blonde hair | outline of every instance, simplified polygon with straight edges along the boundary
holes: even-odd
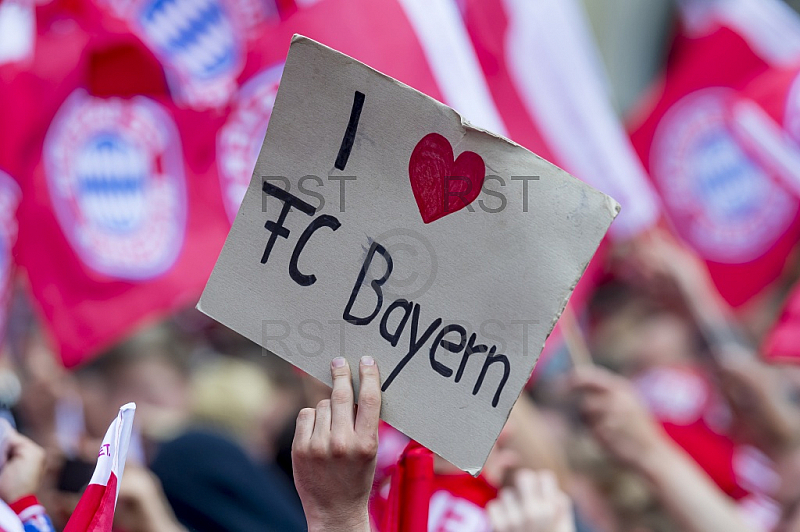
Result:
[[[221,358],[197,368],[192,378],[191,389],[191,400],[193,417],[198,422],[224,430],[238,439],[247,439],[269,403],[275,396],[275,388],[265,371],[255,363],[235,358]]]

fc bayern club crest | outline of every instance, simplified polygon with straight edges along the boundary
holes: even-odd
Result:
[[[230,3],[223,0],[98,0],[103,4],[107,5],[114,13],[127,21],[131,29],[159,59],[164,66],[174,99],[180,104],[195,108],[219,107],[227,104],[237,88],[236,81],[245,63],[245,49],[244,36]]]
[[[186,231],[187,201],[181,146],[177,130],[169,114],[156,102],[140,96],[129,100],[95,98],[78,89],[66,100],[55,117],[45,138],[43,158],[49,193],[60,226],[72,247],[85,264],[97,272],[121,279],[132,280],[151,279],[167,271],[174,263],[182,248]]]
[[[261,148],[276,96],[283,68],[282,63],[259,73],[243,85],[234,102],[229,117],[217,134],[217,158],[218,170],[224,203],[229,218],[232,222],[236,215],[250,181],[257,158]]]
[[[0,339],[2,339],[5,320],[10,294],[10,279],[13,266],[12,257],[12,249],[16,241],[17,231],[16,211],[21,197],[21,192],[15,181],[5,172],[0,171]]]
[[[788,229],[798,209],[798,202],[786,192],[744,148],[732,131],[730,111],[736,92],[727,88],[710,88],[697,91],[679,100],[663,117],[656,131],[651,151],[650,169],[679,234],[708,260],[733,264],[749,262],[763,255]]]

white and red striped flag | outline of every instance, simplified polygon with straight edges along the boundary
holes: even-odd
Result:
[[[463,0],[463,20],[491,94],[509,137],[546,159],[562,167],[583,181],[617,199],[623,209],[608,233],[612,239],[626,240],[646,231],[659,221],[661,214],[660,201],[643,168],[612,105],[603,64],[593,38],[587,16],[580,2],[575,0]]]
[[[120,408],[118,416],[112,423],[107,431],[98,454],[97,464],[92,478],[64,530],[66,532],[112,532],[114,512],[119,491],[119,482],[122,476],[129,444],[135,409],[135,403],[128,403]]]

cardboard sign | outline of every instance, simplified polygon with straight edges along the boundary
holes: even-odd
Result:
[[[619,209],[617,203],[516,144],[470,125],[450,108],[354,60],[304,37],[294,36],[268,129],[247,193],[197,309],[328,384],[330,360],[337,356],[345,356],[355,369],[362,354],[375,357],[383,382],[383,419],[465,471],[479,473],[572,290]]]

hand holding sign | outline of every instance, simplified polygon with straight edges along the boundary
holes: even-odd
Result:
[[[382,372],[383,419],[461,468],[476,474],[481,468],[562,309],[619,208],[617,203],[519,146],[468,124],[453,110],[352,59],[308,39],[294,37],[264,143],[246,196],[197,308],[321,380],[332,383],[328,359],[370,352]],[[322,187],[328,181],[339,181],[339,187]],[[418,279],[424,261],[428,277]],[[411,240],[397,242],[398,234]]]
[[[292,449],[293,475],[309,526],[309,531],[370,531],[368,504],[375,471],[378,443],[378,429],[381,399],[379,371],[371,357],[362,357],[359,368],[361,384],[357,411],[354,415],[354,397],[350,367],[344,358],[335,358],[331,365],[333,388],[330,398],[320,402],[316,409],[306,408],[299,412]]]

